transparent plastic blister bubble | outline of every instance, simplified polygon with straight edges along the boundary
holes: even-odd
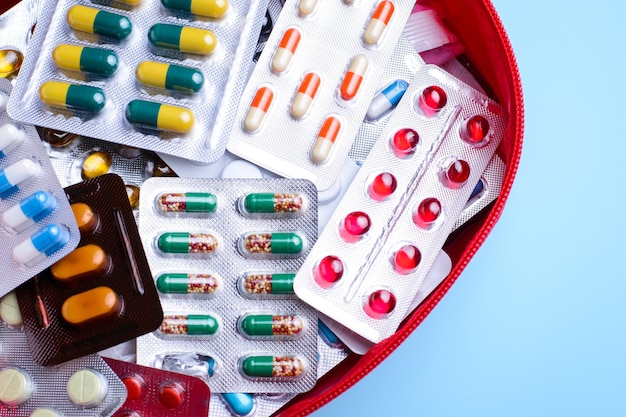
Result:
[[[283,176],[310,179],[321,191],[329,188],[336,179],[347,156],[359,126],[375,93],[413,4],[409,1],[367,0],[349,4],[340,0],[327,2],[312,2],[304,0],[291,0],[286,2],[240,100],[228,147],[231,152]]]
[[[24,59],[24,55],[26,51],[28,42],[31,36],[31,29],[35,24],[38,11],[42,3],[38,0],[25,0],[18,3],[0,16],[0,78],[14,79],[18,74]]]
[[[195,14],[169,9],[162,4],[175,7],[175,2],[144,1],[129,7],[120,2],[92,2],[85,0],[58,0],[43,5],[30,46],[31,53],[25,59],[16,86],[19,96],[9,101],[9,112],[21,121],[203,162],[214,162],[223,154],[233,118],[233,108],[238,101],[245,82],[267,2],[261,0],[205,2],[206,8],[191,6]]]
[[[194,373],[204,378],[214,392],[302,392],[311,388],[316,380],[317,355],[316,348],[317,315],[315,311],[297,298],[293,291],[293,278],[317,239],[317,190],[310,181],[282,179],[152,178],[143,183],[140,206],[140,231],[164,311],[164,320],[159,330],[137,339],[137,363]]]
[[[349,189],[296,277],[294,288],[299,297],[333,319],[370,341],[377,342],[392,334],[403,317],[435,257],[443,245],[502,138],[507,118],[501,106],[434,66],[426,66],[419,70]]]
[[[43,270],[69,253],[77,246],[80,236],[77,225],[62,187],[55,175],[45,150],[39,141],[37,133],[34,127],[22,124],[13,120],[0,107],[0,238],[2,242],[0,254],[0,266],[13,272],[7,275],[0,286],[0,296],[5,294]],[[0,79],[0,102],[11,95],[11,85],[8,80]]]
[[[0,385],[2,389],[0,395],[0,413],[4,416],[26,417],[35,415],[36,410],[43,415],[58,417],[81,417],[98,416],[105,417],[112,416],[117,409],[121,407],[126,399],[127,392],[123,383],[99,355],[89,355],[65,363],[55,368],[48,368],[35,363],[28,353],[28,345],[25,334],[20,330],[10,329],[0,322]],[[47,415],[43,410],[48,411]]]

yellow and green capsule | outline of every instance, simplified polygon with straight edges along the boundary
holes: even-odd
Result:
[[[193,113],[189,109],[160,103],[141,100],[133,100],[127,104],[125,114],[126,118],[130,123],[166,131],[181,133],[187,133],[192,129],[195,121]]]
[[[39,91],[41,101],[46,105],[93,113],[99,112],[105,106],[105,95],[102,89],[95,87],[87,86],[76,84],[72,84],[65,82],[49,81],[42,84]]]
[[[79,5],[75,5],[68,10],[66,18],[70,27],[76,30],[108,37],[119,40],[125,39],[132,32],[132,23],[127,17],[95,8]]]
[[[249,356],[243,359],[241,363],[241,370],[244,375],[250,378],[295,378],[301,375],[305,369],[305,365],[303,360],[296,356],[278,356],[265,355],[261,356]]]
[[[197,93],[202,87],[204,83],[204,76],[199,70],[178,65],[149,61],[144,61],[139,64],[136,69],[136,78],[142,84],[149,86],[171,90],[193,93]]]
[[[148,36],[149,41],[156,47],[166,48],[182,52],[203,55],[208,55],[212,53],[217,45],[217,39],[213,31],[191,27],[159,23],[154,25],[149,29]]]
[[[56,47],[52,54],[53,60],[57,67],[68,70],[71,70],[108,77],[115,73],[118,67],[119,59],[117,54],[112,50],[101,48],[86,47],[74,45],[63,44]]]
[[[161,0],[164,7],[170,10],[174,11],[215,18],[222,18],[226,13],[229,6],[228,0]]]

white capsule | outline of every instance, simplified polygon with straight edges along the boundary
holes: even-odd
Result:
[[[7,123],[0,126],[0,158],[5,156],[24,142],[26,135],[25,131],[21,129],[17,126],[11,123]]]
[[[41,167],[39,163],[30,159],[25,158],[18,161],[1,171],[0,172],[0,196],[6,197],[8,195],[16,191],[39,174],[41,170]]]

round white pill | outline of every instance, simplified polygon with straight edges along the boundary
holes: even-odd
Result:
[[[108,392],[108,381],[100,372],[90,369],[81,369],[73,374],[68,381],[67,386],[67,390],[70,400],[77,405],[86,408],[90,408],[97,407],[105,398]]]
[[[9,367],[0,371],[0,402],[11,407],[16,407],[26,402],[31,398],[33,391],[33,384],[30,375],[25,371],[19,368],[13,367]]]
[[[61,414],[55,410],[50,408],[37,408],[37,409],[33,411],[30,415],[30,417],[62,417],[62,414]]]
[[[19,309],[18,302],[15,293],[12,292],[5,295],[0,301],[0,317],[4,323],[8,326],[13,328],[17,328],[21,327],[23,323],[21,313]]]

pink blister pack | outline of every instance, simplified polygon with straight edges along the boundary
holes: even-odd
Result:
[[[378,342],[394,333],[405,314],[437,254],[443,245],[502,138],[507,119],[506,113],[500,105],[437,67],[428,65],[419,70],[379,138],[296,277],[293,288],[300,298],[334,320],[372,342]]]

